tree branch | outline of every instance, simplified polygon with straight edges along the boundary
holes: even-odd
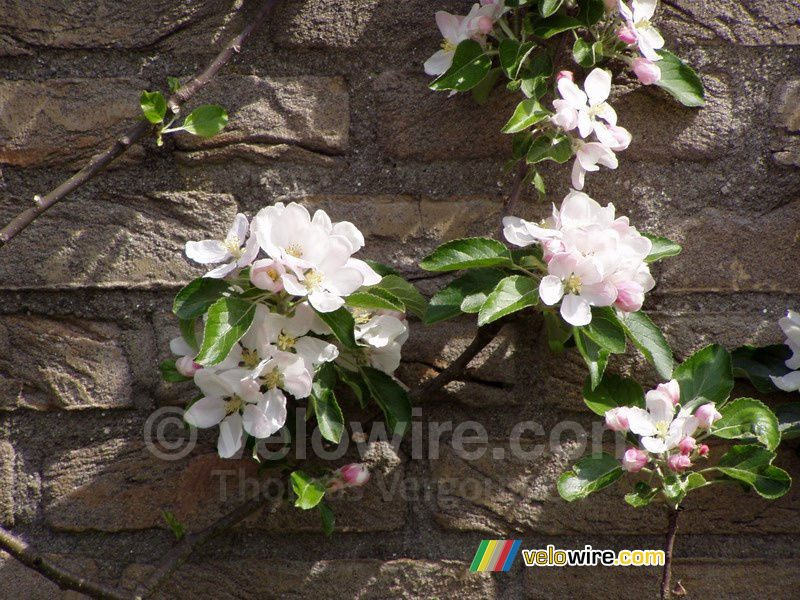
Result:
[[[670,583],[672,574],[671,570],[674,542],[677,531],[677,522],[679,511],[668,506],[668,528],[666,536],[665,555],[665,560],[661,585],[661,600],[668,600],[671,596]]]
[[[12,219],[0,232],[0,248],[6,244],[43,213],[72,192],[92,179],[101,172],[112,162],[151,131],[152,125],[146,120],[138,123],[126,134],[117,140],[112,147],[102,154],[93,158],[83,169],[43,197],[35,196],[33,206],[25,210]],[[235,54],[241,51],[242,46],[259,25],[267,19],[279,0],[266,0],[252,22],[246,26],[238,36],[230,41],[206,69],[170,97],[167,104],[172,114],[178,114],[180,106],[202,89]]]
[[[99,584],[56,565],[49,561],[30,547],[27,543],[0,527],[0,547],[24,565],[34,570],[55,583],[62,589],[72,590],[88,595],[99,600],[129,600],[129,596],[122,591]]]
[[[435,377],[409,394],[410,400],[415,401],[421,399],[424,395],[434,393],[459,376],[467,366],[498,334],[504,323],[500,321],[496,321],[488,325],[479,328],[473,340],[465,350],[446,368]]]

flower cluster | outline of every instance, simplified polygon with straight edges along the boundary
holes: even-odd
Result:
[[[635,58],[625,57],[626,61],[642,84],[649,85],[661,79],[661,71],[656,62],[662,59],[656,51],[664,46],[664,40],[656,28],[652,25],[651,21],[657,6],[657,0],[632,0],[632,8],[620,0],[619,1],[619,12],[625,23],[617,30],[618,38],[624,43],[630,46],[635,46],[641,55]]]
[[[697,443],[698,432],[708,431],[721,416],[713,403],[702,404],[692,415],[690,410],[682,409],[675,413],[680,401],[680,390],[677,380],[672,380],[646,393],[646,410],[638,407],[617,407],[606,412],[606,425],[610,430],[622,432],[629,431],[639,436],[639,447],[631,447],[623,455],[622,468],[629,472],[639,472],[650,463],[659,468],[664,465],[672,472],[682,472],[694,465],[691,461],[707,456],[709,449],[707,445]]]
[[[785,361],[785,366],[793,371],[781,377],[771,376],[770,377],[775,386],[784,391],[800,391],[800,357],[800,313],[789,310],[786,317],[779,319],[779,325],[786,336],[785,344],[792,350],[793,356]]]
[[[556,113],[551,119],[552,123],[567,133],[576,129],[580,137],[573,140],[573,146],[576,156],[572,172],[572,185],[577,190],[583,189],[586,172],[599,170],[599,164],[615,170],[619,164],[614,151],[626,150],[631,141],[631,134],[625,129],[617,125],[617,114],[607,102],[611,87],[611,73],[599,68],[593,70],[586,78],[583,91],[574,82],[574,74],[569,71],[563,71],[558,75],[557,88],[561,99],[557,99],[553,102]],[[589,142],[583,141],[594,132],[597,141]]]
[[[344,348],[320,316],[344,307],[345,297],[365,286],[375,285],[383,279],[366,263],[351,256],[365,244],[361,232],[350,222],[332,223],[325,211],[319,210],[312,216],[301,204],[278,204],[260,210],[248,228],[247,218],[239,213],[225,239],[186,243],[186,255],[197,262],[216,265],[203,277],[212,279],[229,278],[231,292],[253,304],[252,324],[232,346],[225,359],[205,367],[195,361],[198,346],[181,337],[172,340],[170,347],[179,357],[174,366],[181,375],[192,378],[202,394],[185,412],[185,422],[202,429],[219,425],[218,451],[221,457],[231,457],[242,448],[246,434],[259,439],[268,438],[282,428],[287,418],[287,394],[299,401],[310,396],[315,373],[328,362],[356,371],[360,365],[368,365],[391,375],[399,365],[401,346],[409,335],[405,315],[347,307],[355,319],[358,350]],[[257,257],[262,250],[266,257]]]
[[[591,320],[591,307],[615,306],[626,312],[638,311],[642,305],[645,293],[656,285],[645,260],[652,248],[652,242],[630,225],[627,217],[616,217],[613,203],[603,208],[585,193],[573,190],[566,196],[559,210],[554,207],[552,216],[538,225],[516,217],[506,217],[503,221],[505,238],[511,243],[523,247],[537,243],[541,244],[548,274],[541,279],[539,293],[542,302],[551,306],[561,301],[560,312],[565,321],[576,326],[587,325]]]

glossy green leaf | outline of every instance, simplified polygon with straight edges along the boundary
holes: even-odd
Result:
[[[645,395],[641,386],[635,381],[610,373],[606,373],[598,385],[592,389],[591,378],[587,378],[583,388],[583,396],[585,404],[597,415],[604,417],[607,411],[617,407],[624,406],[645,408]]]
[[[588,456],[578,461],[571,471],[560,476],[557,486],[560,497],[569,502],[587,497],[588,495],[612,484],[624,474],[619,461],[609,454],[603,453],[600,457]]]
[[[595,55],[595,46],[591,43],[586,41],[581,38],[579,38],[574,41],[572,52],[574,61],[578,64],[586,68],[593,67],[599,58]]]
[[[600,346],[612,353],[624,353],[626,348],[626,341],[625,332],[613,308],[609,307],[591,307],[592,319],[589,324],[581,328],[582,333],[590,338]]]
[[[794,402],[780,405],[776,408],[775,413],[778,420],[780,432],[783,440],[794,439],[800,436],[800,402]]]
[[[425,324],[431,324],[436,323],[456,317],[464,312],[465,303],[470,312],[477,312],[500,280],[506,276],[502,271],[495,269],[475,269],[466,272],[434,295],[430,300],[425,317]],[[478,309],[472,309],[477,305]]]
[[[419,263],[420,267],[426,270],[442,272],[469,268],[499,266],[512,266],[511,254],[505,245],[498,241],[490,238],[476,237],[453,240],[441,245]]]
[[[318,426],[323,437],[330,442],[339,444],[345,425],[344,417],[333,390],[336,380],[334,367],[330,364],[324,364],[315,374],[312,386],[312,391],[309,397],[309,412],[313,412],[316,417]]]
[[[380,283],[373,287],[384,290],[392,294],[402,302],[406,310],[411,312],[420,318],[425,315],[427,304],[426,300],[413,284],[396,274],[384,275]]]
[[[551,16],[556,13],[561,6],[564,0],[539,0],[539,4],[538,8],[540,13],[542,17],[546,18]]]
[[[228,116],[227,112],[223,107],[214,105],[203,105],[191,112],[186,118],[182,126],[183,129],[192,134],[202,137],[212,137],[221,131],[226,125],[228,121]]]
[[[782,377],[791,371],[784,363],[793,355],[791,348],[783,344],[758,347],[747,345],[735,349],[731,354],[734,377],[746,377],[760,393],[770,393],[779,390],[769,377]]]
[[[411,405],[407,391],[392,377],[377,369],[366,366],[361,366],[360,371],[372,397],[383,411],[388,426],[393,433],[404,436],[410,426],[411,420]]]
[[[494,68],[490,70],[488,75],[477,85],[470,90],[473,98],[477,104],[482,105],[486,104],[488,102],[491,92],[496,86],[502,74],[502,70],[498,68]]]
[[[468,39],[459,43],[454,54],[451,67],[430,84],[430,88],[437,91],[446,90],[466,91],[478,85],[488,74],[491,68],[491,58],[484,54],[484,50],[478,42]]]
[[[767,499],[775,499],[781,497],[789,490],[791,483],[791,478],[785,471],[771,464],[775,457],[774,453],[760,446],[750,445],[740,445],[732,448],[722,457],[715,468],[727,476],[752,486],[758,494]]]
[[[194,318],[190,319],[179,319],[179,327],[181,335],[188,345],[196,352],[199,350],[199,344],[197,338],[197,334],[196,325],[199,318]]]
[[[610,353],[609,351],[595,343],[592,339],[587,336],[578,328],[574,328],[574,338],[578,349],[588,367],[589,373],[589,377],[590,389],[596,389],[599,385],[603,377]]]
[[[331,536],[335,529],[335,515],[327,502],[323,501],[317,505],[317,509],[319,510],[324,533],[327,536]]]
[[[645,260],[645,262],[650,263],[669,257],[676,256],[682,251],[682,247],[678,244],[672,241],[667,238],[648,234],[642,234],[643,236],[648,238],[652,243],[652,248]]]
[[[656,51],[662,59],[656,63],[661,71],[661,78],[654,84],[664,89],[684,105],[690,107],[701,107],[705,105],[704,94],[704,88],[702,82],[693,69],[684,63],[675,55],[665,50]]]
[[[292,487],[296,498],[294,505],[299,508],[304,510],[308,510],[318,505],[322,500],[325,494],[325,490],[322,484],[317,480],[302,471],[298,470],[291,474]]]
[[[346,308],[342,307],[335,311],[323,313],[315,310],[317,314],[330,328],[337,340],[343,344],[346,348],[356,351],[359,347],[355,339],[354,333],[355,323],[354,318]]]
[[[719,409],[726,402],[733,388],[733,381],[731,361],[730,355],[725,348],[719,345],[709,345],[696,352],[675,369],[673,376],[680,384],[681,400],[683,407],[692,402],[700,403],[713,402]]]
[[[647,506],[655,497],[659,490],[642,481],[635,483],[633,491],[625,495],[625,501],[630,505],[634,507],[640,507]]]
[[[781,440],[778,420],[773,412],[760,401],[749,398],[739,398],[725,405],[720,411],[723,417],[713,424],[711,431],[713,435],[726,439],[750,439],[754,438],[770,450],[775,450]]]
[[[480,308],[477,325],[482,326],[495,321],[507,315],[527,307],[536,305],[539,299],[537,282],[527,276],[519,275],[512,275],[500,281]]]
[[[628,337],[654,367],[661,377],[667,380],[671,379],[674,365],[672,350],[660,330],[643,311],[627,313],[618,311],[618,317]]]
[[[537,100],[530,98],[520,102],[516,108],[513,115],[501,130],[502,133],[516,133],[527,129],[533,125],[551,116],[551,113],[543,108]]]
[[[376,286],[350,294],[345,300],[347,306],[362,308],[372,310],[389,310],[401,312],[405,312],[405,305],[397,296],[386,290]]]
[[[201,316],[206,313],[210,306],[220,299],[231,288],[225,280],[201,277],[194,280],[181,289],[175,298],[173,305],[173,313],[181,319],[188,320]]]
[[[234,346],[245,334],[252,324],[255,314],[255,305],[235,297],[225,297],[217,301],[209,308],[203,336],[203,342],[195,361],[200,364],[206,366],[217,364],[226,358]]]
[[[547,93],[547,76],[536,76],[534,77],[528,77],[522,80],[521,85],[521,90],[526,97],[531,99],[538,100]]]
[[[578,28],[583,25],[581,21],[570,17],[558,15],[553,16],[542,20],[534,24],[533,31],[534,35],[546,39],[548,39],[562,32]]]
[[[558,134],[553,138],[546,136],[541,136],[534,139],[526,159],[529,164],[534,164],[546,160],[551,160],[561,164],[566,162],[573,156],[571,140],[568,135]]]
[[[192,377],[187,377],[176,370],[176,359],[168,359],[161,362],[158,367],[160,373],[163,381],[170,383],[178,383],[192,380]]]
[[[592,26],[593,25],[602,19],[605,13],[605,4],[603,0],[577,0],[577,2],[579,9],[578,19],[588,26]]]
[[[145,117],[150,123],[157,124],[163,122],[167,108],[166,100],[161,92],[151,92],[143,91],[140,98],[140,107]]]
[[[573,328],[564,322],[557,314],[550,312],[545,312],[543,315],[545,322],[545,328],[548,338],[548,343],[552,352],[563,352],[567,341],[571,339],[573,335]]]

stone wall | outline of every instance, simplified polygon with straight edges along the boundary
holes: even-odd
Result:
[[[254,466],[246,461],[222,461],[214,455],[212,432],[201,432],[197,447],[181,460],[163,461],[146,449],[143,431],[154,409],[184,403],[191,391],[159,382],[157,367],[177,326],[170,315],[171,296],[200,270],[181,257],[184,240],[221,234],[237,210],[252,214],[270,201],[294,199],[356,223],[367,234],[367,256],[394,265],[430,295],[444,280],[421,272],[414,264],[439,242],[459,236],[494,233],[510,181],[501,172],[510,144],[498,131],[514,102],[498,92],[485,110],[463,96],[430,93],[420,65],[439,45],[434,10],[468,11],[466,0],[285,0],[273,20],[197,99],[226,105],[232,118],[224,134],[209,141],[178,137],[159,149],[149,141],[37,221],[0,253],[0,521],[70,568],[130,590],[150,571],[172,540],[160,512],[169,509],[193,531],[205,526],[253,491]],[[473,362],[462,380],[423,400],[417,418],[426,435],[432,423],[478,421],[488,430],[488,449],[480,460],[465,461],[451,448],[451,432],[442,433],[438,459],[416,457],[410,445],[393,454],[384,443],[368,448],[378,474],[364,491],[335,501],[339,531],[330,539],[321,534],[316,516],[281,508],[274,516],[255,515],[190,560],[164,590],[162,598],[653,598],[659,569],[524,569],[519,558],[509,574],[468,573],[468,566],[482,538],[522,538],[524,547],[659,548],[664,520],[656,509],[635,510],[622,503],[620,486],[569,507],[553,490],[574,441],[531,461],[510,457],[509,432],[519,421],[536,421],[549,433],[559,422],[572,421],[591,431],[593,418],[579,399],[585,370],[576,354],[550,355],[537,321],[525,318],[506,325],[498,339]],[[709,105],[700,111],[683,108],[652,89],[622,88],[615,99],[621,122],[635,137],[617,169],[591,176],[588,190],[597,200],[613,203],[641,229],[661,232],[684,244],[685,252],[657,268],[658,285],[645,307],[663,328],[680,359],[712,340],[733,346],[781,342],[776,322],[788,307],[800,307],[797,267],[800,262],[800,4],[795,0],[669,0],[658,18],[670,48],[693,64],[705,81]],[[5,222],[131,125],[141,89],[164,89],[167,76],[190,77],[255,14],[256,0],[178,0],[157,6],[146,1],[0,0],[0,222]],[[676,572],[692,598],[794,598],[800,582],[800,486],[773,503],[735,489],[694,493],[681,520]],[[473,318],[427,329],[415,321],[400,375],[410,386],[444,368],[472,338]],[[0,553],[0,598],[74,598]],[[655,382],[656,375],[633,353],[613,366]],[[568,190],[566,169],[545,168],[554,202]],[[784,444],[777,463],[798,478],[797,442]],[[519,209],[524,216],[543,216],[549,207],[527,194]],[[767,399],[772,404],[793,400],[789,395]]]

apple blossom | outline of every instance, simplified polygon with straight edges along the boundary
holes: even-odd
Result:
[[[629,424],[627,414],[628,407],[617,407],[612,409],[611,409],[605,413],[605,421],[608,428],[613,431],[627,431],[629,428]]]
[[[653,390],[657,393],[647,393],[646,398],[647,410],[632,406],[627,413],[631,432],[641,436],[641,444],[647,450],[655,454],[660,454],[677,447],[680,441],[685,437],[693,434],[700,424],[699,417],[680,414],[676,418],[675,409],[669,394]]]
[[[712,403],[708,403],[699,407],[695,412],[695,416],[698,421],[698,425],[703,428],[708,429],[713,425],[713,423],[723,417],[716,409],[715,405]]]
[[[572,175],[572,186],[577,190],[582,190],[584,186],[586,172],[592,172],[600,170],[598,165],[602,165],[615,170],[618,166],[618,159],[611,148],[599,142],[594,142],[586,143],[576,139],[575,143],[576,159],[573,164]]]
[[[619,29],[617,33],[617,37],[624,43],[629,45],[636,43],[636,36],[632,29],[628,26],[624,26]]]
[[[503,1],[496,1],[482,2],[483,6],[476,3],[466,16],[453,15],[444,11],[438,11],[435,15],[436,23],[444,39],[440,49],[424,63],[424,69],[427,75],[437,76],[446,72],[451,66],[455,52],[459,44],[467,39],[476,38],[479,43],[484,43],[482,36],[488,33],[492,30],[494,23],[507,9]]]
[[[664,40],[656,28],[652,26],[651,21],[656,9],[657,0],[631,0],[632,11],[623,1],[619,0],[619,9],[634,37],[640,51],[644,57],[652,61],[657,61],[662,58],[655,52],[664,46]]]
[[[667,465],[670,470],[677,472],[683,472],[692,465],[690,458],[685,454],[678,453],[670,455],[667,459]]]
[[[691,454],[697,447],[696,440],[690,436],[686,436],[679,443],[678,447],[681,453],[686,454]]]
[[[789,309],[786,317],[779,319],[779,325],[786,336],[784,343],[792,350],[792,356],[785,361],[785,366],[793,371],[781,377],[773,376],[769,376],[775,386],[784,391],[790,392],[800,390],[800,371],[796,370],[800,368],[800,313]]]
[[[333,474],[333,478],[327,482],[327,487],[329,491],[336,491],[350,487],[359,487],[367,484],[370,479],[371,473],[365,465],[358,463],[351,463],[337,469]]]
[[[705,455],[706,457],[709,452],[709,446],[705,444],[700,444],[697,449],[698,456],[704,457]]]
[[[660,80],[661,78],[661,70],[659,66],[648,59],[639,57],[633,60],[631,64],[631,67],[639,81],[645,85],[650,85]]]
[[[248,229],[248,221],[244,214],[238,213],[224,240],[204,240],[196,242],[190,241],[185,244],[185,252],[187,257],[196,262],[203,264],[225,263],[206,273],[203,277],[216,278],[222,278],[236,269],[249,265],[255,258],[258,252],[258,245],[252,235],[245,243]]]
[[[677,380],[673,379],[668,382],[659,384],[655,390],[648,391],[646,395],[646,399],[654,399],[658,398],[668,402],[674,407],[680,402],[680,388]]]
[[[286,274],[286,270],[282,263],[273,259],[262,259],[253,262],[250,272],[250,281],[255,287],[277,293],[283,290],[282,276]]]
[[[340,353],[336,363],[350,370],[357,370],[359,365],[367,365],[380,370],[391,376],[399,366],[401,355],[401,347],[408,338],[408,325],[402,314],[391,311],[377,311],[373,314],[368,311],[356,309],[354,315],[356,322],[355,337],[361,347],[356,351],[343,349]]]
[[[645,452],[637,448],[629,448],[624,454],[622,460],[622,469],[628,472],[636,473],[642,470],[649,461],[649,458]]]
[[[193,377],[195,373],[204,367],[194,361],[195,351],[182,336],[171,339],[169,344],[170,350],[179,357],[175,362],[176,370],[182,375],[189,377]]]

